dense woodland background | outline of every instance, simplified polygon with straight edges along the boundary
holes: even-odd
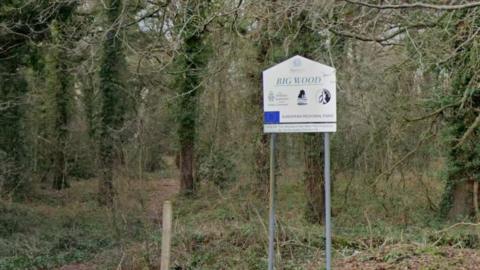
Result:
[[[479,202],[480,153],[480,1],[425,0],[421,2],[394,0],[369,1],[345,0],[231,0],[1,0],[0,13],[0,269],[157,269],[159,257],[161,203],[168,198],[174,201],[173,269],[264,269],[266,264],[266,228],[269,160],[268,155],[269,136],[263,133],[261,71],[297,54],[337,68],[338,132],[332,135],[333,199],[335,264],[338,269],[477,269],[480,262]],[[277,261],[279,269],[321,269],[323,257],[323,143],[321,134],[281,134],[278,138],[279,208],[277,240]]]

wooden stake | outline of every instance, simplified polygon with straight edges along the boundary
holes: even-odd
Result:
[[[162,235],[161,258],[161,270],[169,270],[170,254],[171,235],[172,229],[172,203],[168,200],[164,202],[163,208],[162,231]]]
[[[474,180],[473,183],[473,203],[475,214],[475,218],[478,222],[480,220],[479,205],[479,199],[478,195],[479,191],[479,185],[477,180]]]

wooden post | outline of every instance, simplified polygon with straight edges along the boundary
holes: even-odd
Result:
[[[169,270],[170,254],[171,235],[172,229],[172,202],[168,200],[164,202],[163,208],[162,229],[162,235],[161,258],[161,270]]]
[[[478,196],[479,190],[479,185],[478,181],[474,179],[473,186],[473,204],[475,213],[475,217],[476,221],[479,221],[480,219],[479,206],[479,200]]]

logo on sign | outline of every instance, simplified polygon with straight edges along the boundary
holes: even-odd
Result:
[[[331,93],[326,89],[322,89],[324,90],[321,90],[319,95],[318,96],[318,102],[321,104],[327,104],[331,99]]]
[[[302,91],[301,89],[298,95],[297,102],[298,105],[307,105],[307,99],[306,95],[305,90],[302,89]]]
[[[273,92],[271,90],[268,95],[268,100],[271,102],[275,101],[275,96]]]
[[[293,60],[293,67],[297,67],[295,68],[301,67],[302,63],[301,59],[299,58],[297,58]]]

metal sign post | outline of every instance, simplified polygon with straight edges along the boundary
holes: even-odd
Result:
[[[268,270],[274,270],[275,206],[275,193],[276,189],[274,172],[275,160],[274,154],[276,133],[324,133],[325,157],[324,155],[325,169],[324,173],[325,183],[325,233],[326,243],[325,247],[326,257],[326,269],[331,270],[331,247],[330,164],[329,133],[336,132],[336,72],[334,68],[297,55],[263,71],[264,133],[271,133],[270,154],[270,197],[269,232]]]
[[[331,200],[330,195],[331,190],[330,179],[330,148],[329,133],[325,132],[324,135],[324,168],[325,190],[325,227],[326,249],[325,248],[326,256],[326,270],[331,270],[331,248],[332,250],[331,243],[331,208],[330,204]]]
[[[275,198],[276,186],[274,169],[275,167],[275,144],[276,134],[272,132],[271,136],[270,147],[270,175],[269,204],[270,208],[269,217],[269,239],[268,262],[268,270],[274,270],[274,264],[275,252],[274,248],[275,226]]]

